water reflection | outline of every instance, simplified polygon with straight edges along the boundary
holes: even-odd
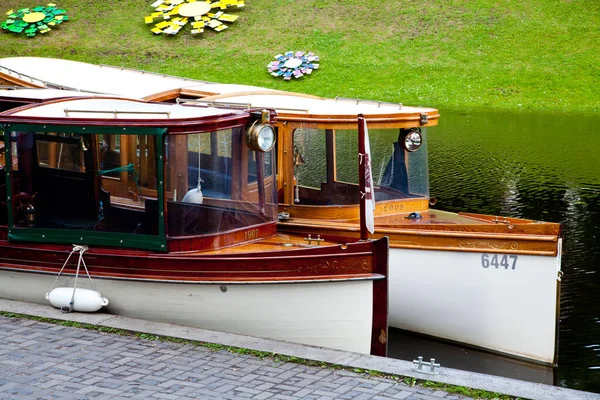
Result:
[[[487,352],[477,350],[458,344],[451,344],[426,338],[413,333],[392,328],[389,333],[388,357],[411,361],[420,355],[426,360],[433,358],[443,366],[463,370],[506,377],[516,379],[551,385],[555,383],[555,369],[549,366],[520,361]]]
[[[600,129],[600,115],[492,112],[486,111],[463,112],[442,109],[439,127],[429,130],[430,194],[439,200],[435,208],[457,212],[466,211],[563,223],[564,238],[562,268],[564,275],[562,282],[559,366],[556,371],[556,385],[600,393],[600,273]]]

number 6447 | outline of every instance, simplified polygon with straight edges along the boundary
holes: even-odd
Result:
[[[506,269],[511,269],[515,271],[518,257],[517,255],[510,255],[494,254],[492,255],[483,253],[481,256],[481,264],[483,268],[488,268],[491,266],[497,268],[503,267]]]

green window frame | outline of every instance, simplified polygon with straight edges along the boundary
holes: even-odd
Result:
[[[14,227],[14,207],[8,206],[8,240],[16,242],[31,242],[53,244],[57,243],[91,245],[126,248],[132,248],[164,252],[167,251],[165,231],[164,206],[164,178],[163,147],[164,139],[167,129],[163,128],[157,128],[106,126],[87,126],[21,124],[2,124],[0,127],[5,146],[5,170],[7,186],[7,204],[12,204],[13,195],[12,190],[11,132],[52,132],[71,133],[81,135],[111,134],[128,135],[150,135],[157,136],[157,156],[159,161],[157,167],[158,185],[157,189],[158,213],[158,235],[150,235],[95,231],[18,227]]]

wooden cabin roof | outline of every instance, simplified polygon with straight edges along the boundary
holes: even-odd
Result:
[[[149,72],[138,70],[59,59],[38,57],[10,57],[0,59],[0,75],[31,86],[47,88],[52,87],[66,88],[142,99],[154,97],[157,93],[167,93],[174,92],[179,93],[180,89],[192,86],[198,91],[203,92],[202,86],[211,83],[206,81]],[[229,85],[229,91],[235,92],[260,88],[244,85]],[[211,94],[219,94],[212,92],[207,92]]]
[[[302,116],[329,117],[341,116],[355,118],[359,114],[375,116],[393,115],[398,116],[426,113],[432,116],[439,115],[435,108],[402,106],[402,104],[340,98],[325,98],[297,93],[280,91],[269,91],[263,90],[232,93],[213,85],[207,85],[215,91],[223,94],[203,98],[202,100],[210,104],[237,104],[255,108],[276,108],[279,116],[290,115]]]
[[[228,121],[239,119],[247,119],[250,114],[246,111],[240,110],[220,109],[212,107],[192,107],[175,104],[151,103],[139,100],[95,96],[83,98],[70,98],[51,100],[18,108],[0,113],[0,121],[7,122],[25,122],[68,123],[72,121],[78,124],[103,125],[168,126],[198,125],[205,122]]]
[[[221,103],[239,104],[243,106],[276,108],[280,117],[293,116],[305,119],[331,118],[336,119],[355,119],[358,114],[392,121],[418,117],[423,113],[427,114],[429,120],[437,120],[439,114],[436,109],[425,107],[409,107],[398,104],[352,99],[341,99],[325,98],[297,93],[268,89],[254,86],[216,83],[137,70],[58,59],[33,57],[11,57],[0,59],[0,76],[24,74],[23,83],[29,78],[48,84],[90,92],[102,93],[127,97],[158,101],[170,99],[181,96],[201,98]]]

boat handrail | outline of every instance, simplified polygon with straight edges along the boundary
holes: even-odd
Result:
[[[23,74],[15,70],[0,65],[0,71],[3,71],[2,70],[6,72],[10,75],[16,75],[19,79],[26,78],[32,83],[35,83],[40,84],[45,86],[47,84],[44,81],[25,74]]]
[[[142,114],[161,114],[165,115],[170,118],[171,111],[144,111],[122,110],[124,111],[116,110],[94,110],[72,109],[64,109],[65,116],[69,116],[69,113],[94,113],[98,114],[103,113],[110,114],[114,114],[114,117],[117,118],[118,114],[133,114],[137,115]]]
[[[203,104],[214,107],[216,106],[233,108],[244,109],[250,109],[253,105],[249,103],[235,103],[221,102],[213,100],[195,99],[186,99],[177,97],[175,102],[178,104],[183,104],[187,103],[194,104]]]
[[[251,103],[237,103],[221,102],[216,100],[202,99],[189,99],[177,98],[176,101],[177,104],[183,104],[187,103],[196,104],[204,104],[208,106],[217,107],[217,106],[222,107],[234,108],[245,109],[249,109],[257,107],[252,105]],[[287,108],[275,106],[275,111],[293,111],[309,113],[308,109]]]
[[[128,71],[135,72],[139,73],[143,75],[154,75],[160,77],[166,78],[170,78],[178,80],[188,81],[196,83],[211,84],[215,82],[201,80],[184,77],[160,73],[132,68],[124,67],[120,67],[104,64],[99,64],[100,68],[114,69],[124,71]]]
[[[373,100],[364,100],[356,98],[348,98],[336,96],[334,101],[348,101],[355,102],[356,106],[362,103],[369,103],[376,104],[378,108],[379,107],[383,106],[381,105],[388,106],[396,106],[401,110],[403,106],[403,103],[385,102]]]

